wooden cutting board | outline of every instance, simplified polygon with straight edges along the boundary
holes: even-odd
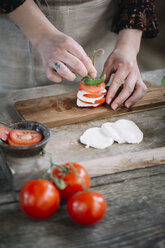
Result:
[[[109,116],[114,116],[131,113],[133,112],[147,110],[151,109],[158,108],[163,105],[165,105],[165,88],[162,86],[157,86],[148,84],[148,90],[144,97],[139,101],[130,109],[123,107],[115,111],[111,109],[109,105],[105,104],[98,108],[81,108],[77,107],[76,102],[76,92],[39,98],[21,101],[14,103],[17,110],[25,120],[36,121],[40,122],[46,125],[51,128],[52,127],[75,123],[92,120],[96,118],[103,118]]]

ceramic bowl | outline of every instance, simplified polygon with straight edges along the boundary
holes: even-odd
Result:
[[[40,153],[43,149],[47,143],[50,137],[50,131],[47,126],[42,124],[38,122],[30,121],[20,121],[22,122],[12,123],[8,125],[4,124],[7,126],[11,129],[24,129],[35,130],[41,133],[43,138],[42,139],[39,143],[33,145],[27,146],[15,147],[8,144],[0,140],[0,149],[6,154],[17,157],[23,157],[32,156]],[[4,125],[3,122],[2,124]]]

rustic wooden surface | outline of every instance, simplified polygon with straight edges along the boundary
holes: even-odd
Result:
[[[15,103],[15,107],[25,120],[36,121],[46,124],[50,128],[58,126],[62,126],[67,124],[80,123],[98,118],[102,118],[111,116],[116,116],[128,113],[131,113],[144,110],[152,109],[162,106],[160,105],[165,105],[165,89],[162,85],[157,86],[153,85],[150,85],[147,92],[143,98],[134,105],[131,109],[123,108],[114,111],[106,104],[98,108],[78,108],[76,104],[76,92],[68,93],[57,95],[38,98],[29,100],[19,101]]]
[[[18,202],[18,192],[12,191],[6,178],[0,167],[0,248],[14,247],[37,248],[53,247],[64,248],[68,247],[75,248],[94,247],[117,248],[121,247],[126,248],[142,248],[165,248],[165,164],[160,165],[155,162],[155,165],[146,168],[126,171],[102,176],[95,176],[92,180],[92,190],[96,190],[104,194],[107,200],[108,206],[107,214],[103,220],[95,226],[87,227],[83,227],[76,224],[71,221],[66,211],[66,206],[63,204],[56,215],[49,220],[41,221],[36,221],[27,217],[21,212]],[[164,108],[148,111],[142,113],[132,114],[129,118],[135,120],[139,120],[137,124],[147,133],[145,141],[140,147],[134,147],[130,145],[123,145],[120,154],[130,151],[137,152],[147,149],[163,149],[165,138],[164,128],[165,118]],[[70,88],[70,82],[64,86],[63,85],[35,88],[32,90],[24,90],[16,91],[0,94],[1,103],[0,107],[1,113],[0,121],[8,122],[21,120],[19,116],[13,107],[14,102],[30,98],[54,95],[53,88],[57,93],[62,93],[72,91]],[[55,147],[61,146],[61,137],[63,137],[63,154],[61,149],[58,159],[63,155],[63,161],[65,156],[71,156],[68,158],[73,158],[74,154],[74,146],[79,146],[80,150],[79,155],[76,152],[76,160],[82,161],[84,155],[83,151],[87,153],[84,160],[93,159],[94,155],[102,158],[106,156],[116,156],[117,144],[113,147],[112,151],[97,152],[93,149],[86,151],[76,140],[71,147],[73,149],[68,151],[69,143],[65,142],[75,131],[75,140],[85,128],[97,124],[93,121],[88,123],[65,126],[52,129],[52,138],[56,137],[55,141],[57,140]],[[147,73],[150,79],[157,74],[158,77],[165,74],[165,70]],[[100,125],[103,120],[96,122]],[[151,124],[151,114],[153,118],[153,122]],[[114,116],[111,120],[117,120]],[[53,139],[50,143],[52,146]],[[138,119],[134,115],[138,115]],[[152,135],[152,139],[148,138]],[[55,157],[58,157],[56,152]]]
[[[92,189],[103,193],[107,200],[108,206],[107,213],[105,217],[101,222],[94,226],[88,227],[83,227],[76,224],[71,221],[67,213],[65,205],[62,205],[56,215],[48,220],[42,221],[37,221],[29,218],[22,213],[17,202],[17,195],[11,192],[8,188],[7,182],[0,172],[0,248],[43,248],[47,247],[52,248],[56,247],[61,248],[69,247],[76,248],[95,248],[93,247],[116,248],[122,247],[125,248],[165,248],[165,165],[157,166],[145,169],[141,169],[136,171],[125,172],[92,179]]]

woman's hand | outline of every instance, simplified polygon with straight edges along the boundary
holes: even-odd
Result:
[[[120,31],[118,40],[115,48],[108,58],[104,66],[104,69],[102,74],[106,74],[106,82],[108,82],[110,78],[112,73],[115,73],[111,82],[106,98],[106,103],[110,104],[112,100],[111,108],[115,110],[116,109],[123,104],[128,108],[141,98],[142,98],[145,93],[147,88],[143,82],[140,73],[137,63],[136,57],[139,50],[140,43],[141,37],[141,30],[129,30],[128,29]],[[119,95],[114,99],[119,87],[124,83],[123,87]]]
[[[42,59],[48,78],[52,81],[56,82],[60,82],[64,77],[68,80],[73,81],[76,77],[75,73],[77,73],[82,77],[88,75],[93,78],[95,78],[97,73],[90,59],[80,45],[70,37],[62,33],[55,28],[41,11],[33,0],[26,0],[25,2],[9,14],[10,19],[15,22],[37,50],[38,50],[41,55]]]
[[[79,74],[82,77],[88,75],[93,78],[95,78],[97,74],[96,70],[93,65],[91,59],[87,55],[82,47],[74,40],[70,37],[62,33],[55,28],[54,31],[50,33],[41,40],[37,48],[42,58],[43,64],[45,68],[47,75],[48,79],[55,82],[60,82],[64,78],[72,82],[76,77],[75,72]]]

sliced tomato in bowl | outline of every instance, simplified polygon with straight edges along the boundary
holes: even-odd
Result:
[[[23,145],[15,143],[8,137],[7,141],[10,146],[14,146],[17,147],[23,146],[22,147],[26,145]]]
[[[15,146],[28,146],[33,145],[39,143],[42,139],[42,135],[41,133],[34,130],[15,129],[12,129],[9,134],[8,141],[9,144]]]

